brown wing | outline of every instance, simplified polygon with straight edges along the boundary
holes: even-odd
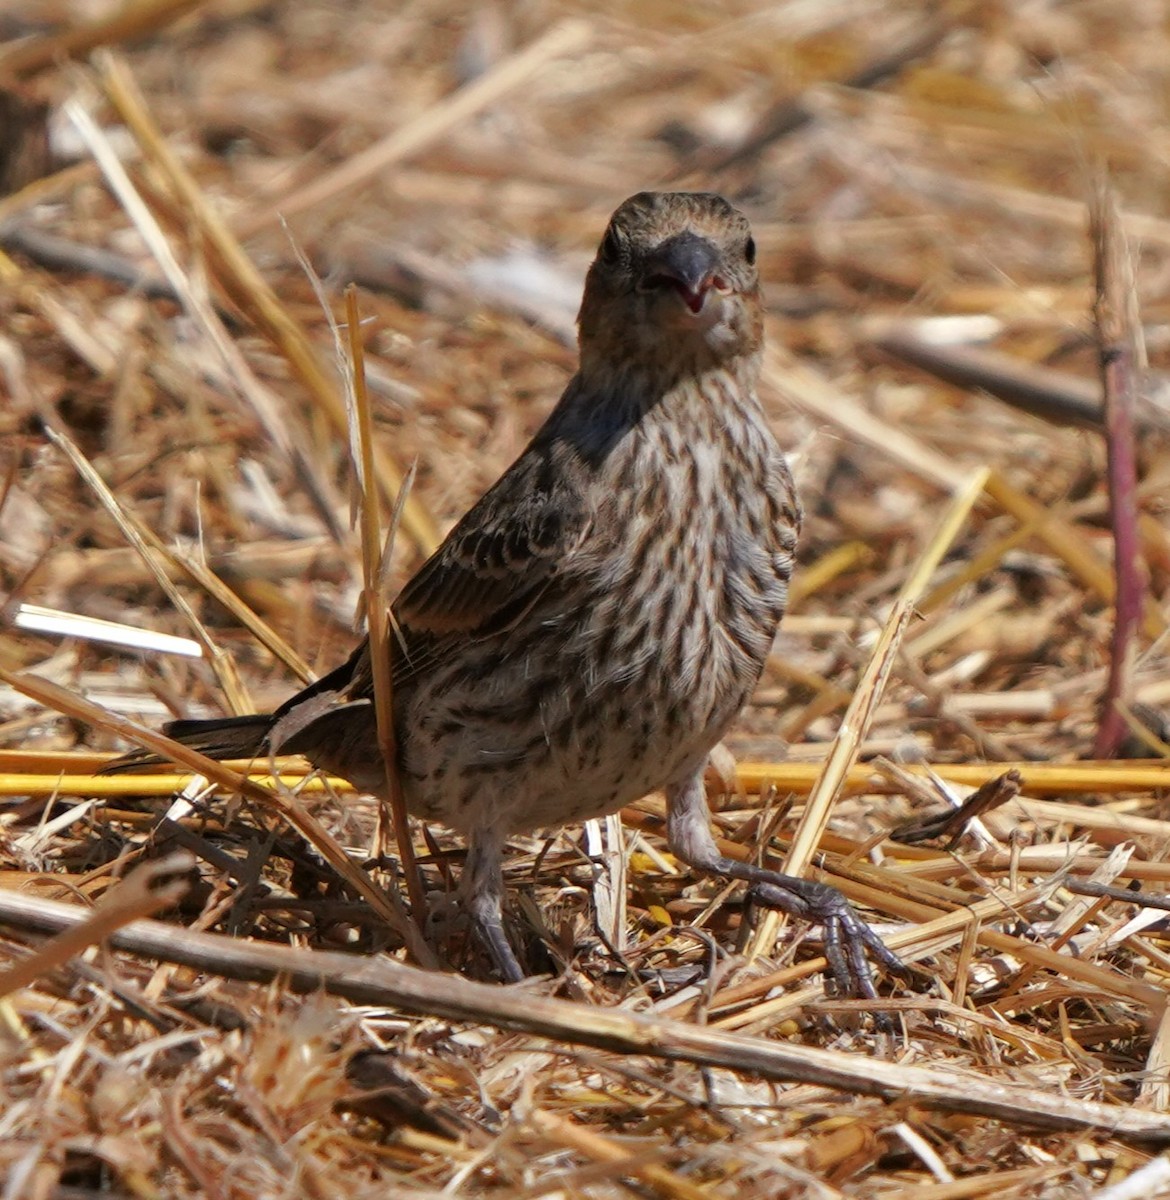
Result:
[[[550,447],[533,445],[468,512],[404,588],[392,607],[395,626],[391,633],[394,679],[399,684],[445,657],[455,644],[448,634],[479,638],[506,628],[542,596],[572,560],[588,533],[592,518],[579,481],[582,468],[568,456],[558,464]],[[274,716],[283,717],[304,702],[326,691],[349,701],[368,699],[374,694],[368,643],[365,639],[347,662],[282,705]]]
[[[408,641],[462,632],[476,638],[507,627],[532,605],[575,555],[589,531],[592,516],[572,466],[556,463],[550,454],[530,452],[519,460],[457,524],[440,547],[409,581],[393,606],[394,616]]]

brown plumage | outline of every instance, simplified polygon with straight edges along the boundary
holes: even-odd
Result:
[[[801,515],[789,472],[756,398],[763,323],[754,245],[746,218],[716,194],[641,193],[616,210],[587,278],[580,314],[580,368],[550,416],[515,463],[464,517],[392,605],[399,631],[392,680],[401,777],[409,810],[467,834],[470,850],[462,884],[463,899],[504,978],[522,976],[501,924],[503,840],[511,833],[571,823],[609,813],[659,787],[667,793],[670,848],[696,868],[749,881],[759,901],[824,923],[834,974],[846,990],[873,995],[865,948],[891,966],[897,962],[837,891],[820,884],[786,877],[721,857],[712,838],[702,782],[707,757],[755,688],[784,608]],[[364,790],[382,789],[367,645],[363,644],[345,664],[267,716],[175,722],[168,733],[216,758],[298,752]],[[141,753],[122,760],[122,767],[146,764]]]

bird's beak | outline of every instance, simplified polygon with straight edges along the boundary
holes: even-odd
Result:
[[[668,287],[677,291],[693,314],[697,314],[702,310],[706,294],[716,282],[716,272],[720,262],[720,252],[709,240],[686,230],[660,244],[645,260],[641,286],[645,290]]]

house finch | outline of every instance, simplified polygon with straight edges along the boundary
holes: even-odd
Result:
[[[394,602],[393,704],[402,788],[410,812],[460,830],[470,842],[460,896],[503,978],[523,977],[502,925],[502,852],[507,835],[606,815],[658,788],[667,794],[667,841],[676,856],[702,871],[749,882],[756,901],[824,924],[828,959],[842,991],[875,995],[865,950],[892,967],[898,962],[835,888],[725,858],[711,835],[703,782],[706,760],[754,690],[783,612],[801,515],[790,474],[756,397],[763,324],[754,244],[746,218],[717,194],[640,193],[615,211],[588,274],[579,316],[580,366],[551,415],[515,463],[461,520]],[[385,773],[378,749],[369,648],[364,642],[344,664],[267,715],[172,723],[169,735],[217,759],[296,752],[368,792],[385,790]],[[147,764],[141,752],[119,761],[117,769]]]

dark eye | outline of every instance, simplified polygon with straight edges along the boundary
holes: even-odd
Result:
[[[754,265],[756,260],[757,252],[756,244],[753,238],[749,236],[744,248],[744,256],[748,265]]]
[[[621,239],[614,227],[609,226],[599,249],[599,258],[604,262],[610,265],[617,263],[621,259],[622,249]]]

